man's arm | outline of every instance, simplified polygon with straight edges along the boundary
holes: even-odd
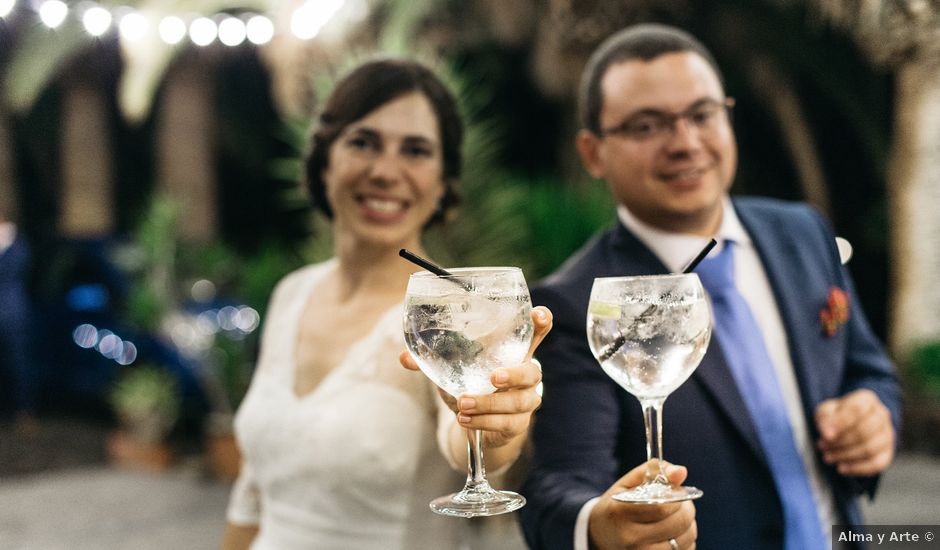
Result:
[[[520,517],[528,543],[534,549],[572,549],[575,542],[575,525],[581,508],[592,498],[601,497],[591,512],[587,531],[595,548],[603,548],[616,541],[667,541],[672,537],[683,543],[694,540],[694,509],[691,504],[666,506],[631,506],[611,500],[609,494],[642,481],[642,467],[621,478],[626,469],[617,453],[621,443],[621,402],[629,396],[602,371],[588,348],[585,333],[585,314],[557,292],[537,288],[533,293],[533,300],[549,307],[555,315],[555,326],[536,353],[543,366],[544,395],[541,409],[537,411],[532,437],[535,451],[532,470],[522,491],[528,499],[528,505],[521,510]]]
[[[847,331],[847,344],[845,370],[839,397],[824,401],[816,407],[815,420],[820,436],[817,443],[825,462],[835,466],[840,475],[860,477],[871,493],[875,487],[874,478],[888,467],[892,461],[899,441],[901,414],[901,392],[894,368],[882,345],[871,329],[863,312],[850,275],[841,265],[842,288],[846,291],[851,308],[848,321],[843,329]],[[831,232],[823,219],[816,214],[816,219],[831,246],[830,254],[837,256]]]

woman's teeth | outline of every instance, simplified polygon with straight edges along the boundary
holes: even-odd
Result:
[[[371,209],[382,212],[391,213],[400,211],[404,209],[404,203],[396,200],[387,200],[375,198],[365,198],[364,201],[365,206]]]

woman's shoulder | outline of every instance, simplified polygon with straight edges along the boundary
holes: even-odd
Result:
[[[273,294],[275,298],[280,295],[287,294],[291,294],[313,284],[320,279],[332,268],[335,263],[334,258],[323,262],[307,265],[290,272],[279,280],[274,289]]]

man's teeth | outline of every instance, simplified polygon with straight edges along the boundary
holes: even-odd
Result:
[[[364,203],[368,208],[379,211],[391,213],[403,210],[404,206],[403,202],[392,200],[386,200],[374,198],[364,198]]]

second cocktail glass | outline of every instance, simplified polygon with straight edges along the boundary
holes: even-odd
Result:
[[[699,498],[703,492],[693,487],[674,487],[668,481],[662,462],[662,410],[665,399],[690,376],[701,361],[710,340],[712,324],[710,308],[698,276],[694,274],[596,278],[593,285],[587,314],[587,334],[591,350],[605,372],[622,387],[639,399],[643,410],[647,442],[647,473],[643,484],[612,496],[616,500],[639,503],[665,503]]]

